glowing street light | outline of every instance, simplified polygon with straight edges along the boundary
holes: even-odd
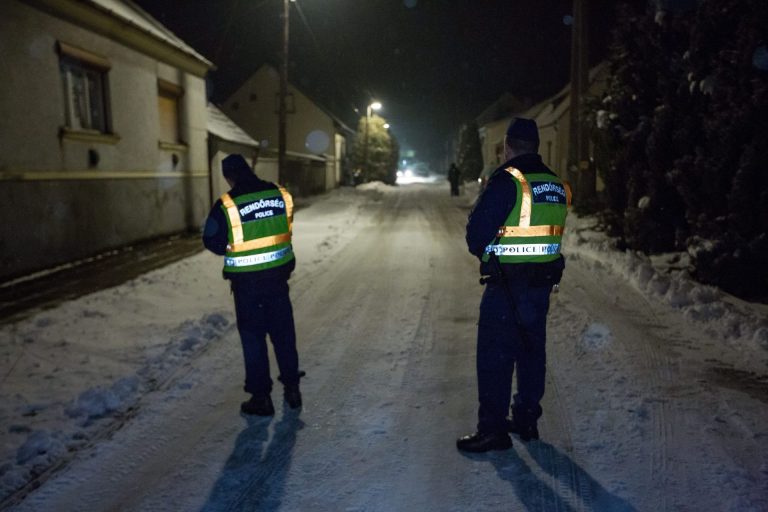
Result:
[[[374,101],[367,106],[367,118],[370,118],[372,114],[371,113],[372,109],[373,111],[377,111],[382,108],[382,104],[378,101]]]

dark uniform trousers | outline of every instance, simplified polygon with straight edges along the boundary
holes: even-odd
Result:
[[[282,280],[265,280],[257,284],[240,282],[232,282],[232,288],[234,295],[237,324],[243,349],[245,365],[245,391],[254,395],[265,395],[271,393],[273,381],[271,380],[266,335],[269,334],[273,347],[282,383],[287,386],[297,384],[299,380],[298,359],[294,321],[288,283]]]
[[[510,406],[513,371],[517,369],[517,393],[514,398],[514,409],[516,421],[534,424],[541,414],[540,402],[544,393],[546,362],[545,340],[546,336],[546,323],[551,287],[531,287],[524,281],[510,280],[509,286],[528,340],[523,342],[506,291],[501,283],[488,283],[481,300],[478,328],[477,367],[479,399],[478,433],[507,432],[507,414]]]

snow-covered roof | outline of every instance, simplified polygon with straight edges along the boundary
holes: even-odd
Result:
[[[323,156],[309,153],[299,152],[287,150],[286,155],[293,158],[301,160],[311,160],[321,162],[326,162],[327,158]],[[260,154],[260,158],[278,158],[278,150],[271,148],[267,149],[263,149]]]
[[[251,137],[227,116],[217,107],[209,102],[207,106],[208,114],[207,131],[220,138],[227,141],[254,147],[258,147],[259,143]]]
[[[138,6],[129,0],[85,0],[86,2],[107,13],[172,46],[186,54],[193,57],[211,67],[213,67],[212,63],[196,51],[153,17]]]

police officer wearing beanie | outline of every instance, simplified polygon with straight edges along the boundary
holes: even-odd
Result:
[[[507,129],[505,140],[505,163],[494,172],[469,216],[466,232],[466,241],[470,252],[480,259],[481,282],[486,286],[481,300],[476,355],[479,402],[478,421],[476,433],[457,439],[457,449],[470,452],[508,449],[512,444],[508,432],[516,433],[523,441],[538,439],[537,421],[542,413],[540,402],[544,394],[546,359],[545,334],[550,292],[562,275],[564,260],[560,252],[562,235],[571,196],[569,186],[544,164],[538,152],[539,138],[535,121],[516,117]],[[511,390],[513,374],[516,370],[517,390],[513,400]],[[512,400],[511,420],[506,416]]]
[[[241,411],[246,414],[268,416],[275,414],[271,397],[272,386],[266,341],[267,333],[273,345],[284,393],[285,400],[291,408],[298,408],[303,404],[298,382],[304,372],[299,372],[295,330],[288,280],[295,267],[295,261],[291,241],[293,210],[292,197],[284,188],[258,178],[241,155],[233,154],[225,158],[222,163],[223,175],[232,188],[215,203],[206,221],[203,236],[204,247],[216,254],[224,256],[223,278],[230,281],[234,297],[236,316],[245,362],[245,390],[252,397],[241,405]]]

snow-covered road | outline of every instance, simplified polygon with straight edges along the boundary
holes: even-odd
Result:
[[[571,250],[560,293],[553,296],[549,325],[549,377],[541,427],[542,441],[524,444],[515,439],[512,451],[468,456],[455,451],[455,438],[472,431],[476,422],[475,331],[480,294],[476,262],[466,251],[463,238],[468,205],[467,197],[451,198],[445,186],[415,185],[395,188],[376,186],[331,194],[297,213],[295,231],[298,270],[291,282],[304,378],[304,409],[298,412],[280,408],[272,420],[241,417],[242,364],[237,331],[217,319],[231,320],[225,292],[212,294],[198,324],[219,326],[207,343],[177,364],[150,364],[153,386],[141,381],[139,395],[106,440],[93,441],[12,510],[25,511],[195,511],[199,510],[446,511],[550,510],[643,511],[768,511],[768,382],[765,377],[767,353],[759,344],[724,340],[719,330],[639,289],[636,277],[626,276],[590,250]],[[177,264],[172,283],[194,274],[207,286],[223,287],[217,258],[203,254]],[[159,288],[170,271],[149,278]],[[764,309],[742,305],[747,314],[761,314]],[[139,363],[120,361],[121,371]],[[28,322],[40,330],[40,318]]]

